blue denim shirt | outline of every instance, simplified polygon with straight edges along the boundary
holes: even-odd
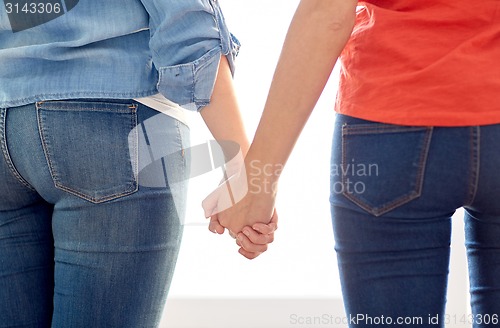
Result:
[[[4,0],[4,6],[0,7],[0,107],[12,107],[44,100],[55,100],[77,98],[134,98],[148,96],[159,92],[167,98],[185,107],[199,109],[209,103],[221,54],[227,56],[234,71],[234,59],[239,49],[239,43],[229,32],[217,0],[62,0],[46,1],[35,6],[26,0]]]

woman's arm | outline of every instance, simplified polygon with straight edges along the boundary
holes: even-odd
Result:
[[[234,233],[238,233],[239,240],[244,249],[250,241],[241,232],[245,226],[260,222],[268,223],[272,216],[280,170],[285,164],[330,75],[337,59],[351,35],[355,20],[357,0],[301,0],[289,29],[275,73],[263,114],[254,139],[245,160],[247,181],[239,182],[252,186],[245,198],[231,208],[216,214],[220,223]],[[216,207],[213,197],[205,202],[206,207]],[[274,172],[277,174],[267,175],[263,172]],[[255,176],[255,172],[261,172],[261,176]],[[263,170],[268,167],[276,168],[271,170]]]
[[[243,161],[249,149],[249,142],[244,127],[234,89],[232,76],[226,56],[222,56],[219,67],[211,99],[210,104],[203,108],[200,113],[206,124],[213,136],[218,141],[230,141],[239,145],[241,153],[234,158],[230,158],[233,154],[232,148],[226,152],[222,144],[222,149],[225,153],[227,160],[232,159],[226,166],[226,178],[238,172],[243,165]],[[254,258],[267,249],[267,244],[273,241],[274,237],[274,231],[277,227],[277,217],[276,215],[274,221],[269,224],[258,224],[253,227],[257,230],[249,229],[249,238],[245,253],[248,258]],[[210,219],[209,230],[223,235],[225,229],[218,221],[216,215]]]
[[[222,56],[220,62],[218,71],[211,99],[210,104],[203,108],[200,113],[210,131],[216,140],[223,140],[235,142],[240,146],[243,157],[248,153],[249,143],[242,120],[234,89],[232,76],[226,56]]]
[[[253,142],[248,154],[248,161],[258,160],[266,164],[277,166],[285,164],[306,122],[325,86],[336,62],[351,34],[355,22],[356,0],[302,0],[299,6],[289,29],[275,73],[263,114]]]

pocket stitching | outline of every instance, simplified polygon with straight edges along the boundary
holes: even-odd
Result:
[[[342,167],[344,167],[346,162],[346,138],[343,136],[350,135],[355,135],[372,134],[376,131],[385,132],[403,132],[425,131],[425,136],[423,141],[424,145],[419,157],[419,164],[416,178],[416,187],[404,195],[390,202],[378,207],[373,207],[351,195],[343,187],[342,193],[345,197],[359,206],[366,211],[376,216],[380,216],[421,196],[423,187],[424,176],[431,139],[433,131],[433,127],[418,127],[380,126],[373,127],[370,125],[363,125],[349,126],[346,123],[342,128]],[[345,175],[342,173],[342,184],[345,185]],[[366,130],[372,130],[368,133],[365,133]]]
[[[180,129],[180,124],[184,124],[183,123],[178,121],[179,120],[175,120],[175,123],[177,131],[177,138],[181,147],[181,154],[183,162],[183,166],[186,167],[187,163],[187,160],[185,154],[184,139],[183,141],[182,133]]]
[[[50,152],[47,146],[47,141],[42,127],[44,122],[41,114],[41,110],[74,110],[74,108],[70,108],[67,104],[75,104],[78,102],[68,102],[64,104],[61,102],[52,102],[52,108],[49,106],[42,108],[41,104],[49,104],[46,102],[38,102],[36,104],[38,128],[43,150],[52,179],[56,188],[62,190],[86,200],[96,204],[101,203],[134,193],[138,190],[137,174],[138,166],[138,150],[137,152],[138,139],[137,132],[135,137],[136,141],[134,149],[134,159],[132,171],[134,175],[134,180],[127,189],[120,192],[105,196],[96,198],[85,194],[72,188],[63,185],[57,175],[55,171],[53,163],[49,155]],[[137,105],[133,104],[128,107],[132,110],[131,131],[137,124]],[[128,113],[128,111],[122,110],[117,110],[112,112],[124,113]],[[91,109],[85,108],[85,110],[92,111],[99,111],[96,109]],[[107,104],[118,105],[113,103],[105,103]]]

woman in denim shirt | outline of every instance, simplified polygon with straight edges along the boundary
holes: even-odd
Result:
[[[184,121],[183,108],[199,111],[216,139],[236,141],[244,154],[248,147],[232,86],[232,71],[239,46],[228,31],[216,0],[105,0],[71,0],[36,3],[6,0],[0,12],[0,248],[0,327],[113,327],[120,328],[155,327],[159,322],[179,249],[185,212],[186,185],[190,170],[189,129]],[[266,245],[255,245],[251,256],[257,256]]]

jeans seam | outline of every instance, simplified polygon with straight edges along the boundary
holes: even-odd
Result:
[[[179,142],[181,149],[181,154],[183,161],[184,168],[186,165],[186,159],[184,146],[181,129],[180,128],[180,122],[177,120],[175,120],[175,123],[177,131],[177,139]]]
[[[133,110],[134,114],[132,120],[132,124],[131,131],[134,131],[134,147],[129,151],[133,151],[135,153],[130,157],[134,156],[133,157],[134,162],[132,164],[133,168],[132,168],[134,176],[135,184],[135,188],[134,192],[139,190],[139,150],[138,152],[139,147],[138,118],[138,104],[133,104],[132,107],[128,107]]]
[[[480,141],[481,139],[480,126],[470,127],[470,167],[469,190],[468,200],[465,206],[469,206],[473,204],[477,193],[479,180],[480,160]]]
[[[416,178],[417,183],[415,188],[410,193],[400,197],[378,208],[374,208],[371,206],[351,195],[344,190],[343,195],[348,199],[356,204],[368,212],[376,216],[380,216],[408,202],[421,196],[424,182],[424,174],[431,140],[433,132],[433,127],[415,127],[410,129],[409,131],[426,130],[425,138],[423,142],[424,146],[421,152],[418,164],[419,169]],[[351,134],[346,131],[348,126],[347,124],[344,124],[342,134],[342,162],[343,170],[345,170],[346,156],[346,142],[344,136]],[[345,176],[342,174],[342,183],[345,184]],[[408,131],[408,129],[400,128],[399,131]],[[366,131],[359,129],[360,133]],[[353,127],[348,127],[352,131]],[[371,129],[375,131],[380,129]],[[391,132],[394,130],[390,127]],[[387,130],[382,129],[385,133]],[[360,134],[366,134],[365,132]]]
[[[6,131],[6,116],[7,108],[3,109],[0,109],[0,143],[1,143],[0,147],[2,150],[3,156],[9,170],[15,179],[24,186],[32,191],[36,191],[34,187],[30,183],[24,179],[16,168],[13,162],[9,152],[7,144]]]

